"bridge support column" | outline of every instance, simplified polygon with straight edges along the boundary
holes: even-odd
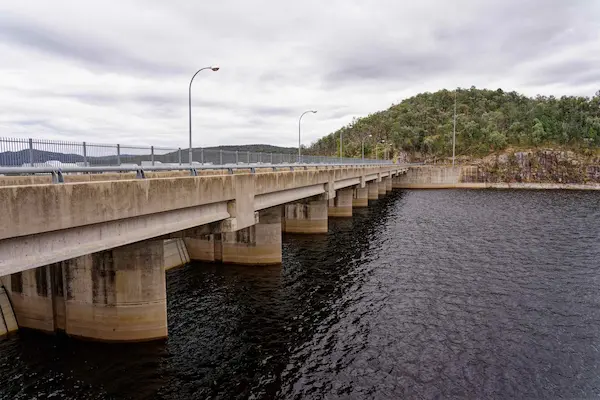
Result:
[[[213,262],[216,261],[215,254],[215,234],[208,234],[204,235],[190,236],[183,237],[190,260],[197,261]],[[220,243],[220,233],[218,236],[218,240]],[[218,258],[220,261],[221,257]]]
[[[379,183],[376,181],[372,181],[367,183],[368,193],[368,201],[377,200],[379,196]]]
[[[387,188],[386,180],[389,179],[386,177],[382,177],[380,181],[378,183],[378,191],[379,197],[383,197],[386,194]]]
[[[392,192],[393,189],[392,182],[393,179],[392,176],[389,176],[385,178],[386,188],[386,192],[388,193]]]
[[[401,187],[401,175],[399,175],[394,177],[393,176],[392,185],[393,189],[400,189]]]
[[[249,265],[262,265],[281,264],[282,258],[281,216],[282,214],[281,207],[275,207],[259,211],[259,222],[254,225],[235,232],[225,233],[221,234],[221,259],[222,263]]]
[[[64,298],[64,329],[68,335],[102,341],[147,341],[167,337],[166,288],[164,266],[164,244],[162,239],[137,243],[68,260],[53,265],[62,269],[62,275],[55,274],[56,291],[56,309],[61,306],[60,298]],[[57,310],[57,315],[63,313]]]
[[[164,240],[152,240],[133,244],[83,256],[4,277],[3,282],[7,287],[19,327],[51,332],[62,330],[71,336],[100,341],[146,341],[167,337],[166,291],[164,265],[165,259]]]
[[[354,192],[353,188],[345,188],[337,191],[336,193],[336,197],[328,200],[328,217],[352,217],[353,197]]]
[[[368,187],[361,188],[359,184],[353,190],[352,208],[364,207],[368,207]]]
[[[48,332],[54,332],[56,328],[53,309],[52,286],[52,278],[50,265],[28,270],[12,274],[9,276],[2,277],[2,281],[6,288],[9,296],[18,325],[22,328],[28,328]]]
[[[315,233],[328,233],[328,201],[325,196],[321,195],[294,203],[286,204],[284,207],[283,231],[289,233],[304,233],[308,234]]]
[[[163,263],[165,270],[167,270],[187,264],[190,260],[184,240],[180,238],[174,238],[170,239],[164,240],[164,263]]]
[[[209,262],[219,262],[231,264],[252,265],[261,265],[280,264],[282,260],[281,219],[282,210],[280,206],[259,211],[259,221],[255,225],[233,232],[228,232],[190,236],[184,238],[187,249],[191,260]]]

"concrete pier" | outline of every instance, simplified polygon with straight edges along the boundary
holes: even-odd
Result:
[[[52,279],[50,265],[41,267],[13,274],[2,278],[3,283],[10,297],[14,313],[16,317],[19,327],[33,329],[48,332],[54,332],[56,328],[55,326],[52,293]]]
[[[80,257],[56,264],[62,268],[62,282],[57,282],[57,297],[63,292],[65,321],[64,330],[68,335],[103,341],[145,341],[167,337],[166,289],[164,267],[164,247],[162,241],[155,240],[142,242]],[[57,309],[61,305],[57,298]]]
[[[282,213],[282,207],[278,206],[259,211],[259,220],[255,225],[233,232],[228,232],[190,236],[186,236],[184,240],[191,260],[209,262],[220,262],[229,264],[252,265],[263,265],[280,264],[282,259],[281,245]]]
[[[206,235],[190,236],[185,236],[184,241],[191,261],[200,261],[215,262],[216,259],[215,254],[215,234],[204,234]],[[220,243],[220,233],[218,240]],[[218,258],[220,261],[221,257]]]
[[[393,185],[392,181],[393,179],[394,178],[390,177],[389,177],[384,178],[384,179],[386,186],[386,191],[387,193],[391,193],[393,189]]]
[[[328,201],[325,195],[319,195],[309,199],[284,205],[284,217],[282,225],[284,232],[291,233],[304,233],[308,234],[321,233],[328,233]]]
[[[367,186],[363,187],[360,187],[360,185],[358,185],[354,187],[353,191],[352,208],[368,207],[368,188]]]
[[[368,194],[368,199],[369,201],[376,200],[379,198],[379,184],[377,181],[367,182]]]
[[[378,193],[379,197],[383,197],[387,192],[387,188],[386,179],[388,178],[382,177],[378,183]]]
[[[10,295],[19,327],[51,332],[61,330],[72,336],[101,341],[145,341],[167,337],[166,290],[164,268],[164,244],[162,240],[154,240],[121,247],[68,260],[42,267],[13,274],[5,280],[10,281]]]
[[[282,239],[281,235],[282,219],[282,207],[279,206],[259,211],[259,222],[254,225],[235,232],[221,234],[221,244],[222,248],[221,255],[222,263],[246,265],[263,265],[280,264],[282,260]]]
[[[329,204],[328,209],[328,217],[351,217],[352,213],[354,190],[352,187],[336,191],[336,197],[332,199],[328,200]]]
[[[0,337],[7,335],[18,330],[18,325],[9,299],[5,289],[3,286],[0,286]]]
[[[167,270],[187,264],[190,260],[186,245],[182,238],[172,238],[164,241],[164,263],[163,263],[165,270]]]

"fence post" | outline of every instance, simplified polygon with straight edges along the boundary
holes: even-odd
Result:
[[[270,153],[270,164],[273,164],[273,153]]]
[[[235,152],[235,160],[236,166],[239,162],[239,154],[237,149]]]
[[[250,164],[250,151],[247,151],[247,163]]]
[[[83,152],[84,166],[86,166],[88,165],[87,160],[87,149],[86,142],[83,142]]]
[[[202,148],[200,149],[201,153],[201,163],[203,166],[204,162],[204,149]]]
[[[182,165],[182,157],[181,148],[178,148],[178,159],[179,165]]]
[[[29,156],[30,166],[33,167],[34,165],[33,145],[33,141],[30,137],[29,139]]]
[[[120,144],[117,144],[117,163],[120,167],[121,161],[120,155],[121,157],[120,149]]]
[[[154,162],[154,146],[151,146],[151,164],[153,167],[155,163]]]

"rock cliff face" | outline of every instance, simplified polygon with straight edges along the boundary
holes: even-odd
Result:
[[[600,183],[600,157],[596,154],[582,154],[569,151],[535,149],[537,150],[513,152],[497,155],[492,155],[480,160],[470,162],[471,167],[463,167],[460,182],[470,183],[479,182],[504,183],[572,183],[577,184]]]

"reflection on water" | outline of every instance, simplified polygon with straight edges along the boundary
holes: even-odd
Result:
[[[284,235],[284,265],[273,267],[239,267],[198,263],[167,272],[169,339],[162,342],[120,345],[83,342],[26,331],[0,343],[0,398],[153,398],[175,399],[216,398],[432,398],[439,397],[516,398],[594,397],[599,394],[600,279],[600,193],[571,192],[459,191],[414,191],[393,193],[367,209],[356,209],[352,219],[331,220],[328,235]]]

